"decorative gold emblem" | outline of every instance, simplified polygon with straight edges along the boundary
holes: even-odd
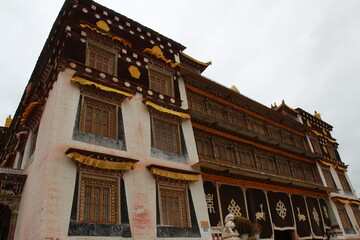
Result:
[[[317,224],[318,225],[320,225],[320,220],[319,215],[315,207],[313,207],[313,212],[312,210],[313,217]]]
[[[236,201],[233,199],[232,199],[228,207],[228,209],[229,213],[233,214],[235,216],[242,216],[241,209],[239,205],[237,205]]]
[[[306,217],[303,213],[302,215],[298,206],[297,209],[297,213],[298,211],[297,215],[298,219],[299,222],[306,221]]]
[[[141,73],[137,67],[133,65],[131,65],[128,69],[132,77],[138,79],[140,78]]]
[[[287,209],[286,208],[284,203],[280,200],[279,201],[276,206],[276,210],[279,216],[284,219],[286,216]]]
[[[101,20],[97,22],[96,25],[98,27],[103,30],[107,31],[111,30],[110,29],[108,25],[105,21]]]
[[[256,220],[264,220],[265,222],[265,212],[263,210],[263,204],[260,204],[260,208],[261,210],[260,212],[256,212],[255,214]]]
[[[210,213],[216,213],[215,211],[214,204],[213,200],[214,194],[212,194],[208,193],[207,195],[206,193],[206,201],[209,214]]]

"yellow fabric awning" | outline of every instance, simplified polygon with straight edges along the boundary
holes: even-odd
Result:
[[[343,199],[341,198],[335,197],[331,199],[334,201],[336,201],[340,202],[344,204],[355,204],[360,206],[360,201],[349,199]]]
[[[130,42],[124,39],[117,36],[111,35],[113,34],[103,32],[99,30],[94,27],[92,27],[86,24],[80,24],[80,27],[84,28],[88,28],[91,29],[91,30],[96,32],[105,36],[107,36],[124,44],[125,48],[126,47],[132,48],[130,47],[132,46]],[[101,27],[101,29],[105,30],[105,29]],[[109,28],[108,32],[110,30]],[[99,25],[98,23],[97,25]]]
[[[188,113],[184,113],[176,111],[169,109],[166,108],[156,104],[150,101],[146,101],[145,104],[145,105],[150,106],[155,109],[161,112],[162,112],[170,114],[175,115],[184,119],[191,119],[191,117]]]
[[[92,158],[81,154],[76,152],[72,152],[66,155],[66,156],[82,164],[93,167],[102,169],[115,170],[124,170],[134,169],[135,167],[135,163],[133,162],[120,162],[108,161]]]
[[[77,76],[69,80],[73,83],[78,83],[81,85],[93,85],[98,88],[104,91],[111,92],[112,92],[128,97],[130,100],[133,96],[133,95],[129,93],[113,88],[105,86],[101,84],[93,82],[89,80]]]
[[[197,181],[199,180],[199,176],[195,174],[191,174],[185,173],[176,172],[168,170],[166,170],[154,167],[151,167],[150,170],[151,174],[167,178],[178,180],[193,181]]]
[[[332,168],[338,169],[342,171],[346,172],[349,171],[345,168],[338,166],[338,164],[334,164],[330,163],[320,160],[321,163],[327,166],[334,167]]]

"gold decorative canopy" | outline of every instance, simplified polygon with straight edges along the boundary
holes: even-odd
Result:
[[[131,99],[134,96],[131,94],[114,88],[108,87],[104,85],[97,83],[91,81],[77,76],[69,80],[73,83],[77,83],[81,85],[92,85],[100,89],[101,90],[109,92],[113,92],[127,97]]]
[[[145,104],[146,105],[151,107],[161,112],[162,112],[174,115],[180,117],[184,119],[191,119],[190,115],[187,113],[180,112],[169,109],[156,104],[150,101],[146,101]]]
[[[152,166],[151,168],[150,166],[150,171],[153,175],[167,178],[176,180],[193,181],[197,181],[199,180],[199,176],[196,174],[185,173],[162,169],[154,166]]]
[[[133,162],[120,162],[110,161],[99,159],[94,158],[83,155],[77,152],[71,152],[66,155],[68,158],[72,159],[77,162],[85,165],[90,166],[97,168],[103,169],[114,170],[121,170],[123,171],[133,169],[135,168],[135,163]]]

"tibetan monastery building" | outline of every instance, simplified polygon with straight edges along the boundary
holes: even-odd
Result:
[[[318,113],[313,115],[299,108],[295,109],[283,104],[269,108],[244,96],[234,87],[230,89],[208,79],[201,74],[210,64],[199,61],[185,54],[183,45],[114,11],[89,0],[66,0],[51,30],[12,120],[8,118],[5,126],[0,128],[0,238],[10,240],[44,240],[129,239],[139,240],[168,239],[223,239],[224,218],[229,214],[248,218],[259,230],[250,234],[250,239],[360,239],[360,222],[359,203],[346,173],[347,167],[338,154],[338,143],[331,134],[332,126],[321,119]]]

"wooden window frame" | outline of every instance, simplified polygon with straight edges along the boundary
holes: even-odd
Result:
[[[94,42],[87,42],[86,55],[86,66],[96,69],[101,72],[116,76],[117,74],[117,55],[115,51],[114,50]],[[92,60],[95,61],[92,63],[91,55],[93,52],[96,56],[95,58],[98,56],[105,58],[105,57],[109,58],[109,62],[106,70],[105,67],[103,62],[101,62],[101,67],[96,66],[96,59]]]
[[[337,187],[331,172],[329,168],[322,168],[323,175],[325,180],[325,184],[326,182],[327,187],[337,188]]]
[[[117,133],[118,123],[117,125],[118,106],[83,95],[82,94],[82,99],[81,114],[80,118],[79,127],[80,131],[95,135],[109,138],[113,139],[117,139]],[[95,112],[98,108],[101,110],[101,118],[99,123],[98,121],[98,131],[96,130]],[[103,121],[105,112],[108,112],[108,118],[106,130],[106,134],[103,130],[104,125],[106,126]],[[93,113],[92,111],[90,122],[91,120],[90,126],[90,130],[87,124],[90,120],[88,118],[87,120],[89,107],[93,107]]]
[[[336,207],[338,212],[341,223],[343,227],[344,231],[346,234],[350,234],[353,232],[355,233],[353,224],[352,224],[346,209],[344,205],[340,203],[336,203]]]
[[[120,177],[116,176],[111,176],[99,174],[95,174],[91,172],[84,171],[80,171],[79,174],[78,208],[77,214],[77,218],[78,222],[90,223],[107,224],[120,224]],[[108,202],[108,215],[108,220],[104,219],[104,207],[105,207],[103,191],[104,187],[109,189]],[[100,193],[98,199],[99,206],[97,212],[95,205],[96,197],[94,193],[95,191],[95,187],[100,187]],[[89,186],[93,187],[90,193],[90,199],[86,199],[86,188]],[[86,214],[86,201],[89,205],[89,212]],[[96,219],[96,212],[99,217],[100,218]],[[89,216],[88,219],[86,216],[88,213]]]
[[[337,172],[339,179],[343,192],[347,195],[353,195],[353,193],[350,185],[348,180],[345,175],[345,173],[339,172]]]
[[[350,205],[352,210],[357,223],[358,227],[360,227],[360,213],[359,206],[357,205]]]
[[[178,123],[170,121],[166,119],[160,119],[160,117],[156,116],[152,116],[151,118],[152,134],[152,144],[153,148],[167,152],[172,153],[178,154],[182,154],[181,137],[181,133],[180,129],[181,125]],[[161,122],[168,125],[167,127],[171,125],[174,127],[174,136],[172,136],[172,141],[168,141],[169,138],[170,140],[170,135],[168,131],[168,129],[162,131],[165,131],[165,140],[160,140],[158,135],[157,137],[157,128],[161,125],[156,123],[161,123]],[[174,143],[173,145],[169,144],[169,142]],[[163,127],[166,126],[165,124]]]
[[[160,182],[157,184],[158,190],[159,207],[160,215],[160,222],[161,226],[166,227],[191,227],[190,208],[189,204],[188,191],[188,185],[165,183],[167,182]],[[164,194],[167,197],[166,202],[168,204],[171,197],[177,196],[178,193],[182,201],[178,201],[178,211],[176,211],[176,203],[174,199],[172,203],[175,204],[171,207],[164,208],[163,199]],[[166,195],[164,191],[169,191]],[[176,215],[179,218],[175,218]],[[172,223],[169,221],[173,221]]]
[[[153,65],[152,66],[148,66],[149,84],[149,88],[154,91],[168,96],[173,97],[175,96],[174,91],[174,81],[173,77],[174,73],[166,68]],[[164,83],[159,85],[158,84],[162,82]]]

